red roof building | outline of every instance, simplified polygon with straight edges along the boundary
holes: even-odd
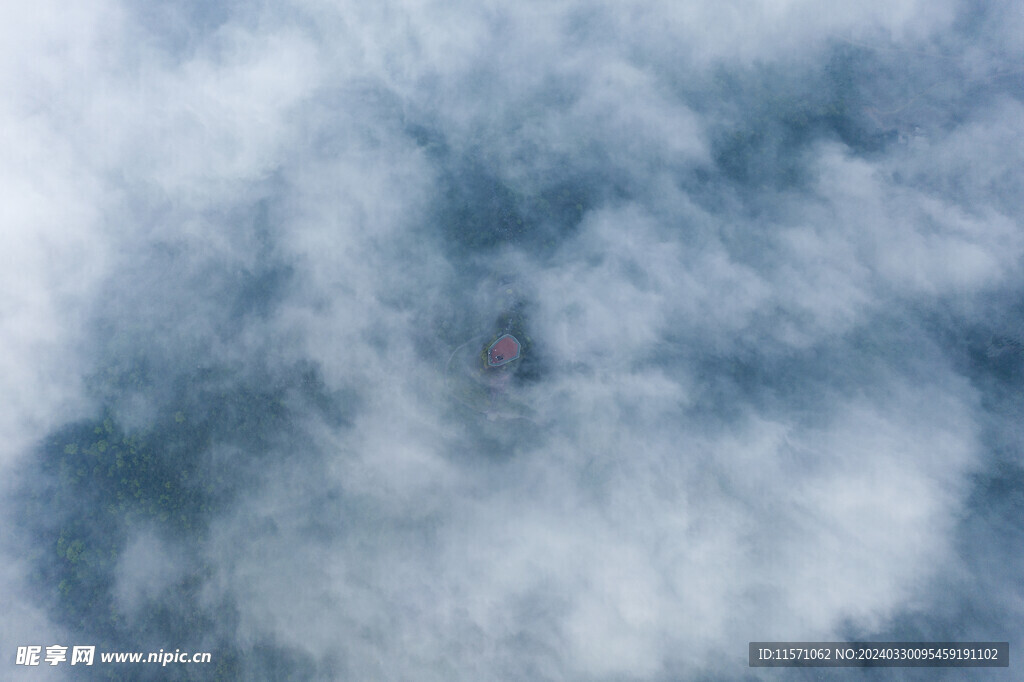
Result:
[[[509,334],[505,334],[497,339],[487,350],[487,364],[491,367],[497,367],[508,363],[518,358],[521,350],[521,344],[515,337]]]

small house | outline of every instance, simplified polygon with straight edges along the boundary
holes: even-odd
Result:
[[[490,367],[499,367],[515,360],[519,357],[521,349],[521,344],[515,337],[510,334],[504,334],[491,344],[487,350],[487,365]]]

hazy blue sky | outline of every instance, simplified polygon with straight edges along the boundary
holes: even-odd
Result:
[[[5,677],[60,680],[79,669],[12,670],[17,645],[98,644],[111,650],[210,650],[217,666],[94,667],[91,674],[183,679],[575,680],[786,679],[785,672],[748,669],[747,641],[864,639],[1009,640],[1017,658],[1022,650],[1024,511],[1024,9],[1021,3],[890,0],[833,5],[809,0],[678,2],[88,2],[43,1],[0,8],[0,393],[0,637]],[[513,304],[530,346],[506,395],[520,415],[476,413],[445,377],[460,346],[478,348]]]

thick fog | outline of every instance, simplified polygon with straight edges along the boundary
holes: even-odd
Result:
[[[0,182],[5,189],[0,217],[0,514],[0,637],[5,675],[20,678],[479,680],[784,679],[746,666],[750,640],[1005,640],[1021,651],[1024,392],[1024,14],[1019,3],[888,0],[831,7],[819,2],[193,2],[94,2],[10,4],[0,11]],[[210,665],[16,666],[17,646],[54,644],[118,651],[211,651]],[[522,356],[500,382],[466,369],[496,334],[512,328],[523,340]]]

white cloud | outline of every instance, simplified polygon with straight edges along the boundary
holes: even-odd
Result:
[[[130,618],[138,618],[162,598],[166,596],[166,592],[182,577],[184,567],[181,562],[181,548],[169,547],[151,530],[136,532],[128,542],[117,562],[116,581],[113,592],[116,602],[116,607]]]
[[[230,603],[239,620],[218,622],[216,635],[243,649],[271,642],[354,679],[645,679],[747,670],[739,642],[884,630],[908,605],[925,603],[945,564],[957,562],[955,541],[973,473],[983,466],[986,402],[959,360],[914,316],[937,309],[971,325],[978,301],[996,291],[1010,297],[1020,286],[1019,102],[997,94],[969,106],[946,94],[925,94],[923,132],[906,143],[867,145],[866,92],[899,92],[903,76],[853,74],[837,93],[788,93],[804,76],[818,83],[837,36],[915,50],[952,46],[966,61],[949,72],[985,73],[1000,53],[950,37],[957,7],[907,1],[823,10],[817,3],[434,5],[343,6],[314,2],[251,9],[169,46],[121,5],[7,14],[0,80],[12,94],[1,109],[0,182],[12,191],[0,211],[0,388],[10,399],[0,422],[0,467],[14,471],[48,432],[96,410],[107,389],[85,392],[82,380],[106,363],[157,357],[155,387],[113,397],[129,427],[155,419],[172,387],[201,403],[195,368],[224,368],[218,389],[290,374],[300,362],[313,369],[344,418],[322,418],[290,387],[294,429],[255,453],[214,441],[210,461],[241,476],[237,494],[215,510],[195,550],[203,559],[202,605],[212,612]],[[445,391],[444,360],[459,342],[489,332],[502,308],[491,281],[513,272],[538,362],[535,376],[514,390],[532,418],[477,420]],[[116,569],[113,599],[133,614],[171,594],[192,565],[149,527],[130,531]],[[59,630],[24,586],[29,564],[8,556],[7,600],[4,637]],[[273,266],[287,272],[260,314],[236,313],[242,285]],[[720,168],[727,162],[800,167],[793,184],[736,180]],[[529,223],[501,248],[480,248],[471,231],[499,234],[495,224],[438,225],[436,220],[504,219]],[[723,160],[719,134],[748,128],[753,149]],[[706,86],[774,76],[794,72],[752,95]],[[565,214],[537,207],[557,190],[573,198]],[[492,188],[497,197],[448,191],[462,186]],[[897,64],[902,55],[877,49],[872,58]]]

